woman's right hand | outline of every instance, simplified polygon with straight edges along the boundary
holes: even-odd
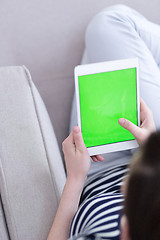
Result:
[[[143,144],[147,139],[152,132],[156,131],[156,129],[154,121],[152,112],[146,104],[142,98],[141,97],[140,104],[140,117],[141,123],[140,127],[137,126],[128,120],[123,118],[120,118],[118,121],[121,126],[131,132],[132,134],[135,138],[139,144],[139,145],[143,145]]]

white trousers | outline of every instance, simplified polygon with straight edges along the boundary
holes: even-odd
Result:
[[[140,65],[140,95],[148,105],[152,111],[157,129],[160,129],[160,26],[149,21],[135,10],[123,5],[116,5],[105,9],[94,17],[87,28],[85,41],[86,45],[86,49],[82,63],[92,63],[96,62],[116,60],[120,59],[138,57]],[[105,168],[109,168],[122,163],[129,163],[132,155],[132,150],[106,154],[102,155],[105,159],[103,163],[92,163],[91,169],[89,175],[91,175]],[[74,125],[76,125],[76,115],[75,98],[73,101],[70,129]]]

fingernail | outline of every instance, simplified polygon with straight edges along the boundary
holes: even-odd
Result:
[[[119,121],[120,124],[124,124],[125,120],[124,118],[120,118]]]
[[[75,133],[79,133],[80,130],[79,127],[75,126],[73,130]]]

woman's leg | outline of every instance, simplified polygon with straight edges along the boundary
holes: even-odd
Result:
[[[158,110],[158,106],[160,106],[160,71],[158,66],[160,63],[160,26],[157,25],[150,22],[141,15],[132,9],[122,5],[115,5],[117,6],[110,7],[104,10],[93,18],[86,31],[86,55],[83,63],[89,63],[129,58],[138,57],[140,64],[140,95],[146,102],[151,109],[152,109],[157,128],[160,128],[160,113]],[[130,162],[129,161],[132,155],[131,151],[124,151],[115,153],[104,154],[105,161],[102,163],[92,163],[90,174],[95,173],[105,168],[108,168],[118,164]],[[73,104],[71,120],[71,128],[76,122],[76,113],[75,98]]]
[[[128,7],[121,5],[115,5],[115,6],[107,8],[97,15],[94,18],[89,25],[86,34],[86,48],[88,60],[90,63],[95,62],[115,60],[119,59],[128,58],[138,57],[140,64],[140,93],[141,97],[145,100],[147,104],[152,110],[157,128],[160,128],[160,111],[157,110],[160,105],[160,68],[159,70],[160,62],[160,26],[150,22],[145,18],[141,15],[132,9]]]

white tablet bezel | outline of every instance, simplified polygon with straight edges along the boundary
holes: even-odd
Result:
[[[79,126],[81,130],[81,120],[80,109],[79,90],[78,77],[80,76],[99,73],[112,71],[126,69],[132,68],[136,68],[137,81],[137,108],[138,126],[140,126],[140,105],[139,84],[139,67],[138,58],[130,58],[132,59],[127,59],[112,61],[97,63],[83,65],[79,65],[75,67],[74,76],[75,74],[75,92],[76,96],[77,116],[78,126]],[[90,156],[106,153],[125,150],[130,149],[136,148],[139,146],[136,140],[129,140],[122,142],[114,143],[103,145],[93,147],[89,147],[87,148]]]

